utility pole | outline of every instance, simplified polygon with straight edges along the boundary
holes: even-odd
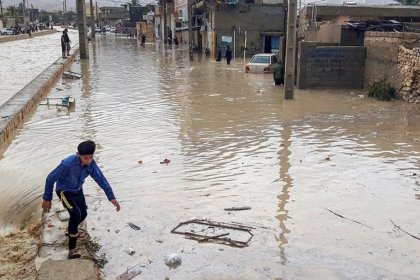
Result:
[[[64,26],[65,22],[65,17],[64,19],[65,15],[65,5],[63,0],[62,5],[63,5],[62,9],[62,13],[63,21],[62,23]]]
[[[189,51],[189,60],[192,61],[193,61],[193,46],[192,23],[192,19],[193,21],[192,14],[192,1],[190,0],[188,0],[187,8],[188,12],[188,31],[189,37],[188,35]]]
[[[68,24],[67,21],[67,11],[66,0],[64,0],[63,3],[63,24],[66,28]]]
[[[76,0],[76,5],[77,21],[79,36],[79,41],[80,59],[87,59],[89,58],[87,42],[87,33],[85,11],[85,0]]]
[[[22,3],[22,19],[23,23],[22,21],[23,25],[25,22],[25,0],[23,0]]]
[[[286,54],[285,69],[285,81],[284,85],[285,91],[284,99],[294,99],[294,91],[295,69],[295,64],[296,42],[296,29],[297,7],[297,0],[288,0],[288,6],[287,29]]]
[[[163,0],[164,3],[163,8],[163,20],[164,18],[163,27],[163,42],[166,43],[167,41],[167,0]]]
[[[99,22],[98,9],[98,4],[96,1],[95,5],[96,3],[96,20],[97,26],[99,26]]]
[[[91,14],[90,12],[91,18],[90,23],[91,27],[92,37],[94,40],[95,36],[95,22],[94,15],[93,4],[93,0],[90,0],[90,10]]]
[[[2,23],[4,20],[3,11],[2,0],[0,0],[0,14],[2,18]]]

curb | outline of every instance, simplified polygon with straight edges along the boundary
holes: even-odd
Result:
[[[62,58],[57,59],[56,61],[19,91],[1,106],[0,107],[0,154],[3,153],[14,137],[16,129],[20,127],[31,115],[37,107],[40,101],[51,88],[62,74],[73,62],[79,52],[79,48],[77,47],[69,58],[62,62]]]
[[[31,38],[28,34],[12,35],[5,35],[0,37],[0,43],[10,42],[20,40],[29,39],[35,37],[43,36],[53,34],[59,32],[55,29],[52,30],[40,31],[32,33],[31,36],[32,34]]]

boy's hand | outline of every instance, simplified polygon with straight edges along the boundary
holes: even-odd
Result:
[[[51,201],[43,200],[42,207],[42,208],[45,213],[49,213],[50,209],[51,209],[51,205],[52,205]]]
[[[115,199],[114,199],[112,200],[111,201],[111,202],[116,208],[117,213],[119,211],[120,211],[121,208],[119,202]]]

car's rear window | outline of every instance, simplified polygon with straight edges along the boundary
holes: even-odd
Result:
[[[251,59],[250,63],[261,63],[270,64],[270,57],[268,56],[255,56]]]

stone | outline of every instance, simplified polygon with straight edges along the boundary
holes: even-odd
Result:
[[[175,268],[182,264],[182,259],[180,255],[175,253],[173,253],[165,257],[164,262],[165,260],[165,264],[171,268]]]
[[[75,280],[99,280],[99,270],[97,269],[92,261],[81,259],[76,259],[72,260],[48,260],[43,263],[39,271],[36,279],[43,280],[54,280],[58,279]]]
[[[70,215],[69,215],[68,211],[62,211],[58,213],[58,218],[59,216],[60,221],[68,221],[70,219]]]

